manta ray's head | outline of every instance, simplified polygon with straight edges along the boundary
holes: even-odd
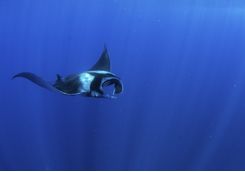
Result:
[[[90,75],[93,78],[90,84],[89,88],[89,96],[93,97],[104,98],[116,98],[123,90],[123,85],[119,77],[112,73],[107,71],[97,70],[93,71],[87,71],[86,73]]]

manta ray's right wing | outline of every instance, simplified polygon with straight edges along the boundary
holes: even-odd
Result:
[[[101,70],[108,71],[109,73],[110,69],[110,60],[108,52],[106,46],[105,46],[103,51],[100,57],[96,63],[95,63],[91,69],[90,67],[90,70],[94,70],[96,71]]]
[[[44,80],[40,77],[32,73],[28,72],[23,72],[21,73],[17,74],[11,78],[14,79],[18,77],[26,78],[27,79],[40,86],[41,87],[45,88],[51,91],[57,91],[55,92],[59,91],[48,82]]]

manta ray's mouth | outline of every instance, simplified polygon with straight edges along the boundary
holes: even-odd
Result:
[[[105,80],[102,83],[102,87],[104,94],[108,95],[112,95],[114,96],[116,94],[120,94],[122,92],[123,88],[122,84],[119,79],[115,78],[109,78]]]
[[[113,85],[107,85],[109,86],[105,86],[104,85],[103,90],[104,95],[108,95],[113,96],[115,95],[115,86]]]

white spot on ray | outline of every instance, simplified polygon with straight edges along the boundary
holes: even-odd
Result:
[[[80,83],[81,81],[81,86],[80,90],[82,93],[86,92],[90,92],[90,87],[91,83],[94,79],[95,77],[92,75],[86,72],[82,73],[79,75]]]

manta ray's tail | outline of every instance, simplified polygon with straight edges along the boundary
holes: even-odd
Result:
[[[54,87],[48,82],[44,80],[40,77],[32,73],[28,72],[23,72],[21,73],[17,74],[11,78],[14,79],[18,77],[26,78],[27,79],[40,86],[41,87],[45,88],[51,91],[56,91],[58,90]]]

